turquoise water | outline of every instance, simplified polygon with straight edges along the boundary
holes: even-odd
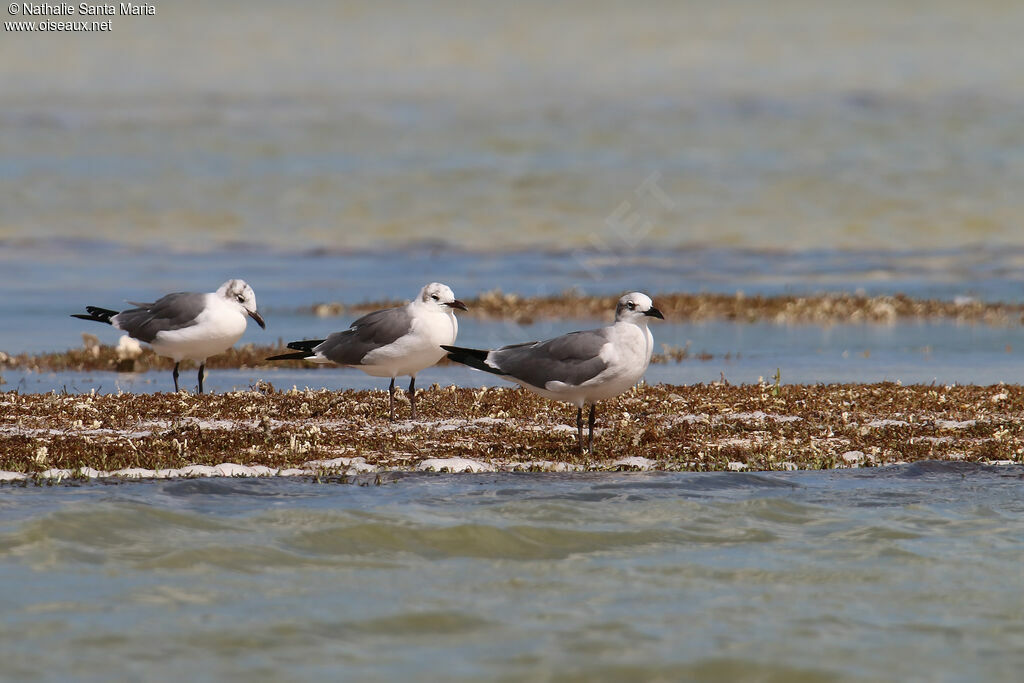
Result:
[[[3,488],[0,497],[0,576],[8,588],[0,597],[0,648],[5,676],[20,680],[320,680],[541,680],[1016,681],[1024,661],[1024,573],[1024,486],[1019,469],[927,462],[878,470],[773,474],[675,474],[392,476],[381,487],[289,481],[202,480],[45,488]]]

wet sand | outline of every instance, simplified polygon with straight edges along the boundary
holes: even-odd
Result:
[[[681,471],[814,469],[876,466],[933,459],[979,462],[1024,463],[1024,388],[1014,385],[979,386],[817,385],[759,385],[642,386],[599,407],[595,455],[576,455],[574,408],[541,399],[517,388],[474,389],[432,386],[417,396],[422,420],[388,422],[386,391],[280,391],[267,384],[257,390],[216,395],[168,394],[76,395],[0,393],[0,470],[38,479],[105,475],[119,472],[127,476],[266,475],[352,476],[395,471],[538,471],[647,469]],[[403,395],[398,414],[407,416],[408,404]],[[228,462],[245,467],[210,469]]]

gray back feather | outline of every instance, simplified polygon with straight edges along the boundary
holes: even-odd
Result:
[[[195,293],[171,293],[152,303],[141,303],[133,302],[138,308],[129,309],[119,313],[111,319],[112,325],[126,332],[132,337],[144,342],[151,343],[159,332],[181,329],[192,326],[205,305],[205,294]]]
[[[325,341],[314,349],[315,352],[336,363],[343,365],[359,365],[369,352],[392,343],[409,332],[412,325],[412,317],[404,306],[372,312],[358,319],[347,330],[329,335]]]
[[[601,373],[607,366],[599,355],[601,349],[608,341],[604,329],[598,329],[570,333],[547,341],[526,343],[503,347],[492,351],[486,360],[503,372],[538,388],[544,388],[548,382],[557,381],[576,386],[585,382]]]

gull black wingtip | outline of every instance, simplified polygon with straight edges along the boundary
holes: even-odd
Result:
[[[71,317],[86,320],[108,324],[112,324],[111,319],[118,314],[118,311],[92,306],[86,306],[87,314],[71,314]]]
[[[452,301],[452,302],[445,304],[451,308],[459,309],[465,311],[469,310],[465,303],[457,299]]]
[[[286,344],[287,348],[305,352],[311,354],[312,354],[314,349],[325,341],[324,339],[317,339],[315,340],[307,340],[293,341]]]
[[[468,348],[446,345],[441,345],[441,348],[448,352],[447,357],[451,361],[466,365],[473,368],[494,374],[502,375],[508,374],[497,368],[487,364],[487,358],[490,354],[490,350]]]
[[[647,316],[652,317],[664,320],[664,317],[660,310],[654,307],[652,307],[644,313]]]
[[[256,311],[251,311],[247,314],[263,329],[266,329],[266,325],[264,320],[260,313]]]
[[[264,360],[270,361],[285,360],[303,360],[307,358],[309,354],[306,352],[298,352],[294,353],[289,353],[268,357]]]
[[[312,350],[326,340],[321,339],[319,340],[307,340],[288,342],[287,348],[295,350],[295,353],[287,353],[268,357],[264,360],[272,361],[277,360],[307,360],[316,354]]]

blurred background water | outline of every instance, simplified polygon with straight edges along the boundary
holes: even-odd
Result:
[[[1011,0],[846,3],[811,0],[640,2],[352,2],[178,2],[159,7],[156,17],[117,17],[110,33],[38,34],[5,32],[0,71],[0,237],[9,242],[59,237],[96,237],[134,245],[171,244],[202,251],[208,243],[347,248],[438,241],[487,250],[507,247],[716,245],[795,249],[958,247],[972,242],[1024,245],[1019,219],[1024,203],[1024,76],[1015,57],[1024,27],[1024,6]],[[623,224],[638,212],[644,217],[624,235],[605,221],[613,215]],[[636,191],[653,172],[663,195]]]

